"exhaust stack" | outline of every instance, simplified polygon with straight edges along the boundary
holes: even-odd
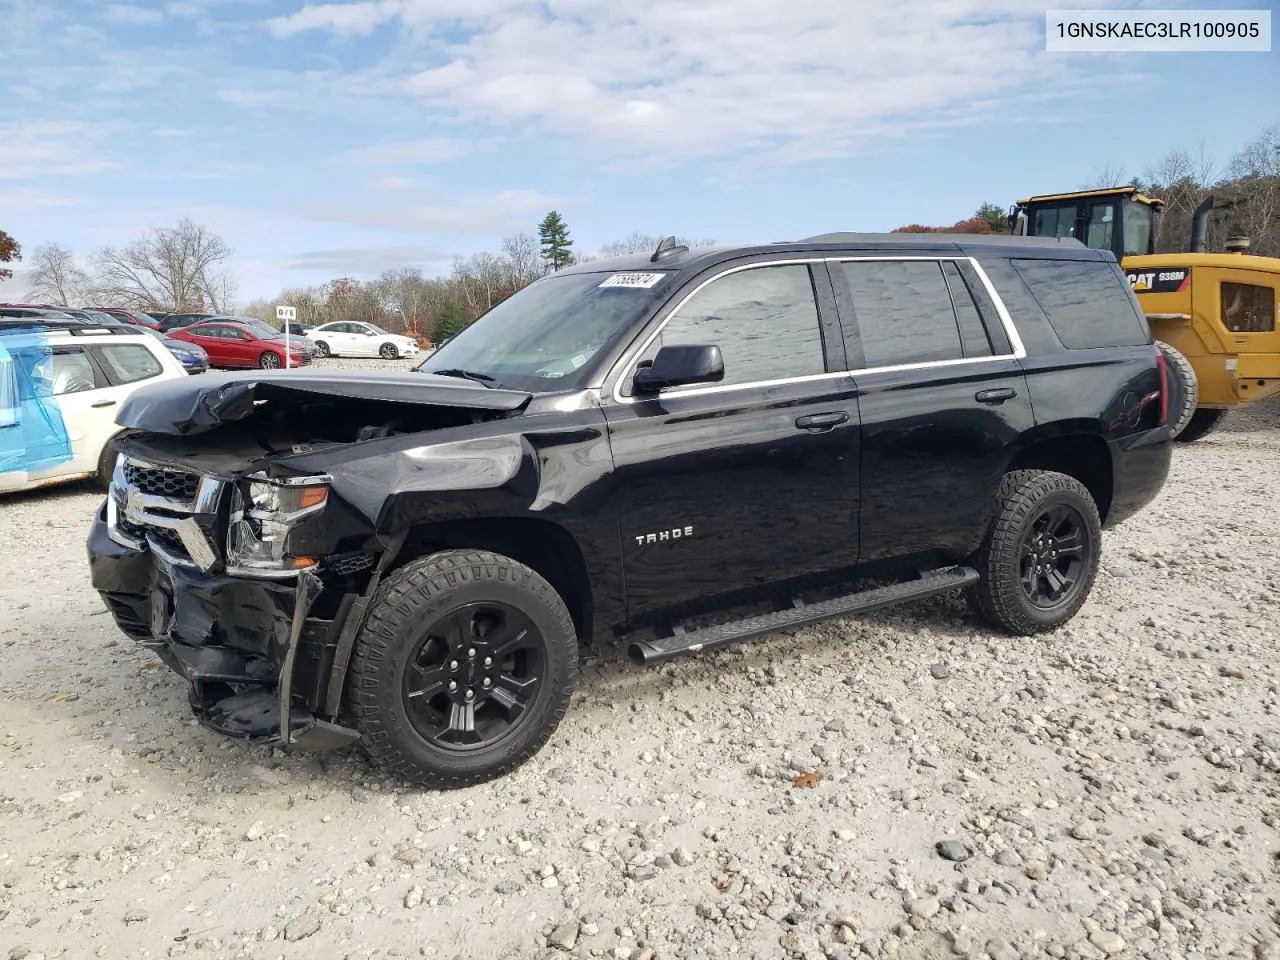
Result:
[[[1190,243],[1188,251],[1192,253],[1206,253],[1206,239],[1208,214],[1212,210],[1214,202],[1213,196],[1209,195],[1196,207],[1193,217]]]

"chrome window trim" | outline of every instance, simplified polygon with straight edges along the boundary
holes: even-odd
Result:
[[[618,374],[612,393],[614,403],[635,404],[661,398],[674,398],[842,378],[853,379],[863,374],[900,372],[1023,359],[1027,356],[1025,346],[1006,306],[987,274],[975,257],[960,255],[949,256],[875,255],[871,256],[842,256],[760,261],[729,268],[708,278],[694,288],[673,307],[654,331],[634,351],[630,351],[610,372],[608,376]],[[626,397],[620,393],[625,373],[649,347],[669,322],[691,298],[708,285],[725,276],[748,270],[774,266],[822,263],[829,264],[855,261],[901,261],[966,262],[971,265],[991,300],[1012,349],[1010,353],[981,357],[964,357],[955,359],[863,368],[819,374],[735,384],[698,387],[660,392],[652,396]]]

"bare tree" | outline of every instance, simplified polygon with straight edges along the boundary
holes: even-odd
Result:
[[[1098,170],[1089,181],[1083,185],[1081,189],[1101,189],[1122,186],[1128,182],[1123,166],[1116,164],[1108,163]]]
[[[89,287],[89,275],[77,265],[73,254],[70,250],[55,243],[40,246],[34,250],[31,258],[32,268],[28,278],[30,283],[28,298],[38,302],[47,302],[60,306],[71,306],[82,301],[86,297]]]
[[[547,271],[545,262],[541,259],[539,239],[527,231],[504,238],[502,245],[502,255],[507,274],[507,280],[513,290],[521,288],[544,275]]]
[[[1229,171],[1235,182],[1233,231],[1242,233],[1251,239],[1250,253],[1268,256],[1280,256],[1280,124],[1266,129],[1234,156],[1229,166]]]
[[[640,253],[652,253],[665,237],[634,231],[623,239],[606,244],[599,249],[598,257],[609,257]],[[715,241],[711,239],[692,240],[688,238],[676,237],[676,243],[692,247],[713,245]],[[590,255],[583,258],[583,260],[593,259]]]
[[[167,308],[180,311],[207,309],[217,314],[230,308],[235,288],[225,265],[232,251],[222,238],[185,217],[174,227],[151,228],[142,238],[121,249],[107,247],[95,253],[93,261],[99,285],[105,294],[117,301],[130,306]]]

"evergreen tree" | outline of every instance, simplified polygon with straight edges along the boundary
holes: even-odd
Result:
[[[974,215],[974,219],[979,219],[986,222],[993,233],[999,234],[1008,233],[1009,227],[1007,212],[997,205],[989,202],[984,202],[977,209]]]
[[[553,210],[546,215],[539,225],[539,233],[541,245],[541,257],[551,270],[558,270],[573,263],[572,243],[567,226],[559,214]]]
[[[463,309],[456,302],[448,301],[442,307],[436,319],[432,336],[437,345],[454,336],[468,326],[470,321]]]

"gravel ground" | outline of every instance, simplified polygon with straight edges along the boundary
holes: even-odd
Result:
[[[0,539],[15,570],[0,585],[0,958],[161,957],[573,957],[646,958],[1043,957],[1280,958],[1280,680],[1274,643],[1280,635],[1280,405],[1232,416],[1217,435],[1177,450],[1171,481],[1155,505],[1107,536],[1102,572],[1090,602],[1069,626],[1041,640],[1012,639],[985,630],[951,597],[824,625],[655,668],[635,668],[613,649],[588,664],[568,719],[541,755],[508,779],[454,793],[424,793],[381,777],[355,754],[288,757],[224,740],[193,724],[178,679],[116,631],[87,584],[83,535],[101,494],[75,487],[0,502]]]

